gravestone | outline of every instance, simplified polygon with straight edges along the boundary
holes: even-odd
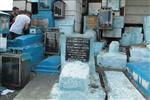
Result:
[[[78,60],[84,62],[88,62],[89,60],[90,46],[90,39],[88,38],[74,37],[67,37],[66,40],[66,57],[65,57],[67,61],[73,61]]]
[[[93,47],[94,39],[89,36],[85,36],[81,34],[74,34],[72,35],[61,35],[60,41],[61,45],[61,73],[59,79],[59,83],[56,83],[52,89],[50,96],[50,98],[57,100],[100,100],[104,100],[105,98],[105,93],[101,86],[99,78],[99,75],[96,73],[95,68],[94,51]],[[96,86],[96,88],[91,86]]]
[[[61,35],[61,41],[60,39],[61,47],[61,61],[62,69],[64,65],[68,62],[79,61],[89,64],[90,68],[90,74],[95,74],[95,66],[94,53],[94,49],[92,48],[93,46],[94,39],[89,36],[81,35],[83,34],[76,34],[78,33],[71,35]]]

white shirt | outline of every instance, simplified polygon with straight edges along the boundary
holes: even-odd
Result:
[[[30,17],[26,16],[28,15],[22,14],[20,15],[18,15],[15,19],[15,21],[12,25],[10,29],[10,32],[13,32],[17,34],[22,34],[23,32],[23,31],[25,24],[29,24],[31,20]]]

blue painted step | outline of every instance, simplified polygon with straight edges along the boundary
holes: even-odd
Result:
[[[51,56],[41,62],[40,64],[36,66],[35,71],[35,72],[39,73],[37,72],[50,73],[56,73],[54,72],[58,73],[60,68],[61,61],[60,56]]]

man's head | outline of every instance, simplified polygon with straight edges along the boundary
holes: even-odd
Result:
[[[17,7],[13,7],[13,13],[17,15],[19,14],[19,8]]]
[[[25,11],[25,14],[31,18],[32,17],[32,13],[29,11]]]

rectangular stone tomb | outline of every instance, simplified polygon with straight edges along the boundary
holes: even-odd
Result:
[[[141,94],[133,85],[134,84],[131,84],[127,77],[121,72],[110,71],[106,71],[105,73],[107,82],[108,82],[107,84],[109,89],[107,90],[109,90],[108,93],[108,100],[145,100],[145,99]]]
[[[127,68],[128,74],[129,77],[134,80],[136,87],[143,93],[146,98],[148,98],[148,100],[150,100],[150,62],[131,62],[127,64]]]
[[[63,68],[59,79],[59,83],[56,83],[52,89],[51,93],[50,94],[49,100],[105,100],[105,94],[100,84],[99,76],[96,73],[94,76],[90,75],[89,70],[89,65],[78,61],[74,62],[70,62],[65,64]]]
[[[100,53],[97,57],[97,64],[100,65],[101,65],[106,68],[120,69],[124,69],[126,65],[127,61],[127,56],[125,54],[121,53],[109,53],[104,52]]]
[[[93,87],[92,85],[88,85],[88,90],[87,92],[71,91],[61,91],[59,88],[59,84],[57,83],[54,85],[50,93],[49,99],[47,100],[105,100],[106,95],[102,87],[101,86],[98,75],[95,77],[97,77],[96,81],[95,79],[96,85],[94,85],[98,87]],[[86,95],[83,94],[86,93]],[[94,78],[90,79],[91,80]]]
[[[77,90],[85,92],[83,91],[87,91],[88,87],[89,79],[89,66],[90,65],[86,64],[76,61],[77,62],[68,63],[65,65],[60,75],[59,82],[59,86],[61,90]]]

